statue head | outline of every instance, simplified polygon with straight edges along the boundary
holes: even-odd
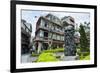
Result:
[[[66,16],[61,19],[62,20],[62,24],[64,28],[65,28],[70,25],[73,26],[75,26],[75,21],[73,17],[69,16]]]

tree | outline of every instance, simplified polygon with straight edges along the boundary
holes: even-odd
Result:
[[[84,22],[84,25],[86,36],[88,40],[88,49],[90,46],[90,22]]]
[[[81,23],[79,31],[80,35],[80,45],[81,51],[85,51],[89,50],[88,45],[88,40],[86,36],[85,29],[84,31],[84,27]]]

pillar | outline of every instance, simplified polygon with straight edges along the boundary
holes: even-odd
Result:
[[[41,52],[42,44],[41,42],[38,42],[38,48],[37,53],[40,53]]]

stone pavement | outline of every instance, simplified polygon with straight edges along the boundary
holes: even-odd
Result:
[[[36,60],[38,58],[36,57],[32,57],[31,54],[23,54],[21,57],[21,63],[31,63],[31,62]]]

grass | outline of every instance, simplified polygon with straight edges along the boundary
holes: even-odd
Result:
[[[90,60],[90,55],[86,55],[88,56],[80,56],[80,60]]]
[[[90,60],[90,55],[89,55],[87,56],[82,60]]]

